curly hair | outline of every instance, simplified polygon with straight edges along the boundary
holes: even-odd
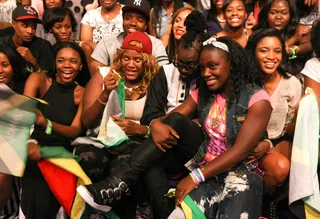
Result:
[[[256,51],[257,45],[260,41],[266,37],[275,37],[280,41],[282,48],[282,59],[281,63],[277,69],[281,75],[285,78],[289,76],[287,72],[288,72],[288,57],[285,48],[285,42],[278,29],[272,28],[268,28],[270,29],[260,29],[252,33],[252,34],[249,38],[248,42],[246,46],[246,50],[248,51],[249,55],[255,59],[256,55]],[[262,79],[263,78],[263,74],[261,71],[262,75]],[[260,65],[257,62],[258,66]]]
[[[261,79],[258,68],[256,62],[252,60],[252,57],[247,54],[246,50],[239,45],[239,44],[227,37],[221,37],[216,40],[227,45],[229,52],[223,50],[212,45],[207,45],[203,47],[202,51],[206,50],[215,51],[219,51],[230,63],[230,69],[228,83],[228,91],[230,92],[230,96],[228,98],[229,101],[237,101],[242,90],[245,89],[248,84],[262,86]],[[202,78],[199,89],[199,103],[200,113],[202,107],[206,105],[209,99],[212,94],[216,94],[220,91],[210,91],[206,83]]]
[[[60,22],[61,22],[68,16],[71,22],[72,33],[77,31],[77,22],[72,12],[69,8],[59,7],[55,7],[53,8],[48,8],[48,9],[44,11],[42,21],[43,19],[43,26],[45,30],[45,32],[50,32],[55,23]]]
[[[311,32],[311,42],[313,51],[314,51],[317,58],[320,58],[320,39],[319,41],[320,37],[320,19],[319,19],[315,21],[314,20],[313,26]]]
[[[289,7],[290,16],[290,20],[288,24],[284,29],[280,31],[282,35],[282,37],[286,40],[292,37],[295,33],[296,29],[298,25],[299,19],[297,15],[296,8],[295,4],[292,1],[288,0],[284,0],[288,3]],[[258,24],[254,27],[254,30],[261,29],[266,29],[270,28],[269,24],[268,23],[268,18],[269,12],[275,0],[267,0],[267,1],[264,6],[261,10],[259,14]]]
[[[152,55],[145,53],[141,53],[141,54],[143,58],[143,64],[144,70],[141,76],[140,75],[141,78],[140,82],[137,87],[136,86],[133,90],[139,92],[137,93],[142,94],[146,93],[148,87],[152,79],[158,71],[159,67],[155,57]],[[125,76],[124,75],[122,71],[122,67],[121,62],[122,56],[126,50],[127,49],[118,49],[113,59],[112,66],[123,78]]]
[[[170,63],[174,61],[175,56],[176,52],[177,41],[174,36],[173,33],[172,28],[170,33],[169,40],[168,44],[166,48],[166,53],[167,51],[169,61]],[[174,14],[173,13],[171,24],[173,29],[173,27],[174,23],[178,15],[183,11],[187,10],[191,11],[191,12],[196,10],[195,8],[188,6],[178,9]]]

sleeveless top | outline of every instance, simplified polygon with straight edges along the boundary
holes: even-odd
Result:
[[[52,121],[63,125],[70,126],[77,112],[78,108],[74,101],[74,91],[77,85],[76,83],[68,85],[64,85],[57,82],[55,78],[52,79],[52,84],[42,99],[48,102],[48,106],[43,104],[39,105],[39,109],[43,114],[46,118]],[[53,130],[50,136],[45,133],[46,128],[39,126],[35,125],[35,129],[31,136],[38,141],[40,145],[45,146],[63,146],[70,150],[70,146],[71,140],[61,135],[54,131]]]

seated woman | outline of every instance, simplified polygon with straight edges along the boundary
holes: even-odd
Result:
[[[245,47],[249,37],[250,33],[251,35],[251,30],[249,33],[245,28],[245,23],[247,16],[245,0],[225,0],[223,4],[222,10],[224,14],[226,21],[226,25],[223,31],[219,32],[212,36],[213,38],[225,36],[230,38],[241,45],[243,47]]]
[[[194,164],[192,172],[177,185],[176,194],[176,207],[182,202],[188,193],[207,218],[241,218],[246,216],[250,218],[259,218],[262,199],[262,176],[255,172],[256,167],[249,167],[246,163],[246,157],[264,135],[272,110],[268,95],[262,88],[254,83],[257,79],[257,69],[254,65],[250,65],[250,59],[244,50],[238,44],[227,38],[210,39],[205,42],[200,57],[201,74],[204,80],[199,89],[193,92],[186,102],[175,110],[186,116],[190,116],[194,111],[198,110],[199,118],[205,134],[204,140],[194,158]],[[164,142],[164,135],[153,139],[159,146],[167,148]],[[179,214],[183,218],[182,210],[178,208],[170,215],[173,219]],[[179,137],[177,141],[181,141],[190,138],[182,133],[176,133]],[[240,189],[239,185],[245,185],[246,188]],[[156,129],[156,122],[152,130]]]
[[[77,23],[75,18],[73,14],[69,8],[59,7],[52,7],[54,8],[49,8],[44,11],[43,18],[43,26],[46,32],[48,32],[54,36],[56,42],[53,47],[57,46],[57,43],[64,42],[75,42],[79,44],[85,53],[88,64],[91,59],[91,55],[93,51],[94,45],[93,43],[80,41],[73,39],[72,34],[77,31]]]
[[[186,18],[191,12],[195,10],[194,8],[190,7],[184,7],[177,10],[172,17],[170,32],[168,32],[164,37],[163,35],[162,41],[165,45],[168,56],[169,62],[172,63],[176,57],[178,45],[180,40],[182,36],[186,32],[186,28],[184,24]]]
[[[302,25],[298,25],[299,19],[297,15],[295,4],[289,0],[269,0],[260,12],[259,16],[259,20],[257,25],[254,29],[256,30],[261,28],[263,29],[274,28],[279,30],[281,34],[285,41],[287,55],[289,56],[289,71],[292,75],[296,75],[300,73],[304,65],[312,51],[310,40],[310,28]]]
[[[294,123],[292,123],[295,112],[296,105],[301,97],[302,93],[302,86],[298,79],[287,72],[283,65],[287,60],[284,41],[279,31],[273,28],[271,29],[262,29],[258,30],[252,34],[247,45],[247,49],[256,59],[262,73],[263,85],[270,97],[273,109],[267,129],[270,146],[270,151],[259,161],[260,167],[265,171],[264,180],[264,191],[267,192],[282,184],[289,174],[291,153],[294,130]]]
[[[4,83],[10,88],[16,92],[21,93],[19,84],[20,80],[19,81],[20,74],[25,71],[24,65],[24,61],[18,52],[14,49],[6,45],[0,45],[0,84]],[[21,183],[19,178],[11,176],[6,174],[0,173],[0,218],[18,218],[19,209],[18,208],[20,202],[19,193],[21,187]]]
[[[79,163],[93,182],[98,182],[114,172],[114,167],[121,166],[124,161],[128,159],[134,148],[141,143],[150,132],[148,126],[142,125],[139,122],[142,115],[146,99],[147,89],[152,79],[158,70],[158,66],[155,58],[152,54],[152,44],[150,39],[146,33],[140,32],[135,32],[126,36],[121,47],[117,52],[114,57],[111,68],[107,68],[107,71],[100,71],[100,74],[96,74],[90,79],[84,95],[83,105],[82,122],[87,129],[99,127],[103,113],[112,93],[118,85],[117,81],[117,77],[115,73],[110,73],[114,70],[124,79],[125,89],[125,119],[114,114],[112,117],[130,139],[130,142],[124,142],[117,146],[107,148],[102,143],[98,144],[100,148],[96,148],[97,142],[86,139],[86,143],[79,143],[76,148],[75,153],[81,157],[85,157],[90,153],[90,159],[84,159]],[[121,204],[115,207],[115,211],[120,217],[124,217],[130,211],[124,211]],[[133,201],[124,200],[128,208],[134,204]],[[116,180],[110,183],[118,186],[119,182]],[[98,133],[93,132],[92,136],[96,137]],[[80,142],[82,139],[78,139],[74,142]],[[82,196],[86,200],[90,197]],[[122,187],[118,189],[127,190]],[[80,194],[84,193],[79,190]],[[121,185],[127,187],[123,184]]]
[[[76,44],[72,42],[63,42],[58,45],[55,52],[55,66],[56,72],[54,72],[55,77],[51,78],[44,74],[32,73],[27,80],[25,88],[24,95],[40,98],[49,103],[48,105],[39,105],[39,109],[37,115],[36,125],[29,141],[29,157],[24,176],[22,179],[22,192],[21,205],[22,211],[26,218],[42,219],[45,218],[55,218],[60,206],[51,191],[41,173],[37,165],[36,161],[42,157],[38,149],[42,146],[63,146],[68,150],[72,152],[71,141],[82,133],[83,128],[80,117],[82,110],[82,105],[81,103],[85,85],[88,80],[88,67],[85,56],[81,48]],[[52,133],[48,132],[48,127],[52,129]]]

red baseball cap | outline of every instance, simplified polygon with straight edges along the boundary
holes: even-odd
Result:
[[[147,54],[152,54],[152,43],[149,36],[146,33],[137,31],[129,34],[125,37],[121,47],[123,49],[127,49],[134,50],[138,52],[149,53]]]

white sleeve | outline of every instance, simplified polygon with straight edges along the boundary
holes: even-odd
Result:
[[[94,13],[91,13],[94,11],[95,13],[95,10],[89,10],[91,11],[87,11],[83,17],[81,21],[81,23],[89,26],[93,27],[95,26],[94,21],[94,17],[93,19]]]
[[[319,83],[320,83],[320,62],[317,58],[313,58],[309,60],[308,60],[305,65],[302,71],[300,72],[304,75]]]
[[[168,64],[169,64],[168,57],[164,46],[161,40],[158,39],[154,37],[149,35],[150,38],[152,43],[152,56],[153,54],[156,58],[158,65],[161,66]]]
[[[104,40],[105,39],[101,39],[94,50],[91,56],[94,59],[102,63],[107,66],[109,66],[111,64],[108,60],[110,59],[109,56],[106,46],[107,45]]]

